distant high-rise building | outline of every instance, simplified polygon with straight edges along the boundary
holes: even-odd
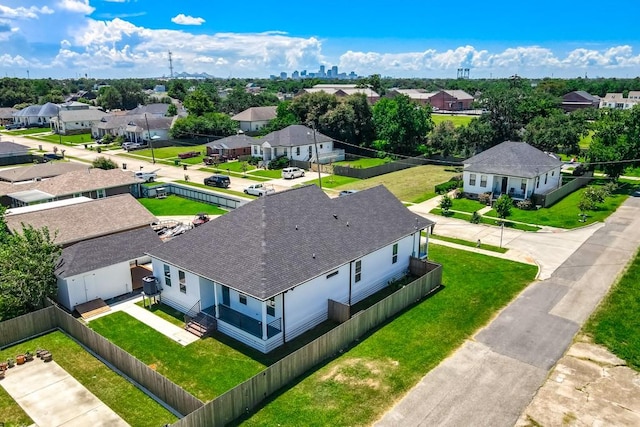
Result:
[[[325,67],[324,65],[321,65],[319,70],[318,77],[324,77],[326,76]]]
[[[331,74],[334,78],[339,76],[338,70],[338,66],[334,65],[331,70]]]
[[[295,70],[292,74],[292,79],[299,79],[299,74],[297,70]]]
[[[302,70],[298,72],[297,70],[292,72],[291,77],[293,79],[319,78],[324,79],[355,79],[359,76],[353,71],[348,74],[343,72],[344,73],[339,73],[338,66],[332,66],[328,71],[325,65],[320,65],[318,72],[307,72],[307,70]],[[287,72],[281,72],[279,77],[275,75],[273,75],[269,78],[273,79],[277,79],[279,78],[285,80],[287,79]]]
[[[281,72],[280,74],[280,78],[283,79],[287,79],[287,73],[285,72]]]

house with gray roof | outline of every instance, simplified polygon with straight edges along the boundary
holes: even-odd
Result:
[[[332,162],[345,160],[345,151],[341,149],[334,149],[333,139],[304,125],[291,125],[283,129],[269,133],[263,137],[255,140],[252,144],[252,155],[256,157],[262,158],[265,165],[270,161],[279,157],[284,156],[292,160],[296,160],[317,163],[319,158],[319,163],[324,164]]]
[[[241,112],[231,117],[231,120],[238,122],[240,130],[244,132],[255,132],[268,125],[270,121],[276,118],[277,114],[277,106],[265,106],[263,107],[252,107]]]
[[[0,181],[3,181],[12,183],[32,181],[39,181],[43,179],[51,178],[66,173],[79,170],[85,170],[90,168],[90,165],[80,163],[64,161],[53,161],[50,162],[12,168],[0,169]]]
[[[259,198],[148,251],[160,289],[163,302],[194,317],[209,317],[217,330],[265,354],[328,319],[329,300],[351,306],[385,287],[392,281],[406,275],[411,258],[427,258],[428,245],[421,243],[421,232],[433,226],[433,222],[410,211],[382,185],[344,197],[330,198],[318,186],[310,185],[272,194]]]
[[[151,138],[161,140],[167,140],[169,137],[169,132],[176,117],[168,117],[152,115],[136,114],[112,113],[105,116],[99,121],[93,124],[91,128],[92,136],[97,139],[101,138],[108,134],[116,137],[121,135],[124,136],[126,141],[138,142],[149,141]]]
[[[43,105],[32,105],[17,111],[13,114],[14,122],[22,124],[25,127],[33,126],[48,127],[52,117],[56,117],[60,108],[58,105],[49,102]]]
[[[227,156],[231,158],[235,158],[244,155],[251,155],[251,146],[256,140],[253,138],[244,134],[238,134],[212,141],[205,144],[207,155],[210,156],[214,155]]]
[[[65,135],[84,133],[89,132],[94,125],[108,114],[96,108],[90,108],[88,104],[77,103],[85,106],[82,108],[70,106],[69,108],[61,108],[57,116],[51,118],[50,122],[50,126],[53,132]]]
[[[17,111],[19,111],[14,108],[10,107],[0,107],[0,125],[5,125],[11,123],[13,123],[14,119],[14,115]]]
[[[558,188],[562,185],[561,169],[563,163],[559,159],[524,142],[506,141],[463,161],[464,165],[463,176],[464,193],[470,197],[475,198],[484,193],[492,193],[492,200],[503,194],[508,194],[512,199],[519,200],[530,199],[533,194],[545,194]]]
[[[578,91],[573,91],[566,94],[562,96],[562,102],[561,106],[565,112],[569,112],[585,108],[599,108],[600,102],[600,97],[592,95],[585,91],[580,90]]]

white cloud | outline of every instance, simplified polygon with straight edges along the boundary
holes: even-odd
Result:
[[[96,9],[89,5],[89,0],[60,0],[58,4],[61,8],[72,12],[81,13],[86,15],[90,15]]]
[[[53,10],[46,6],[39,8],[35,6],[27,7],[29,8],[23,7],[11,8],[7,6],[0,4],[0,18],[15,19],[38,19],[39,15],[49,14],[53,14],[55,12]]]
[[[204,18],[198,17],[194,17],[185,15],[181,13],[171,19],[171,21],[177,24],[182,25],[194,25],[198,26],[205,22]]]

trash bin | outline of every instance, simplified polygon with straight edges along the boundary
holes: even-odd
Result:
[[[84,144],[84,148],[87,149],[88,149],[88,144]]]
[[[122,169],[125,170],[127,169],[127,165],[126,163],[122,163]]]
[[[184,164],[183,166],[183,170],[187,170],[187,164]]]
[[[174,165],[178,166],[180,163],[180,161],[178,160],[174,160]]]

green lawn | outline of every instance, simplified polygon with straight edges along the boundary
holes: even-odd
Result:
[[[257,176],[265,178],[274,179],[278,179],[282,177],[282,170],[276,169],[266,169],[268,170],[262,169],[257,169],[247,173],[248,176]],[[305,172],[306,176],[312,172]]]
[[[603,221],[624,202],[635,186],[627,183],[621,182],[619,188],[616,193],[609,197],[600,205],[596,211],[589,211],[585,222],[580,222],[580,212],[577,207],[580,199],[586,187],[578,190],[570,194],[555,204],[548,208],[542,208],[538,210],[524,210],[513,208],[508,218],[510,220],[540,225],[571,229],[587,225],[599,221]],[[497,213],[493,210],[485,214],[485,216],[497,217]],[[596,184],[600,182],[599,180],[593,180]]]
[[[373,187],[382,184],[400,200],[404,202],[417,203],[424,201],[436,196],[435,189],[435,185],[445,182],[457,174],[454,170],[445,166],[427,165],[410,168],[378,176],[363,180],[353,181],[335,187],[336,190],[355,189],[360,190]]]
[[[478,247],[476,242],[474,242],[462,239],[449,237],[448,236],[436,235],[434,234],[429,237],[435,239],[458,244],[470,247]],[[508,250],[508,248],[502,248],[497,246],[486,244],[481,242],[480,249],[482,249],[500,253],[506,253]],[[421,234],[426,235],[426,233],[424,232]]]
[[[464,198],[460,198],[458,199],[452,199],[453,204],[451,209],[459,211],[467,212],[472,213],[480,210],[486,207],[486,205],[475,200],[468,199]]]
[[[623,173],[624,176],[639,177],[640,177],[640,167],[627,167]],[[640,182],[638,182],[639,183],[640,185]]]
[[[13,130],[6,131],[8,136],[9,135],[29,135],[33,134],[50,132],[50,128],[29,128],[25,129]]]
[[[227,162],[219,163],[215,169],[222,171],[227,171],[231,172],[231,171],[239,173],[243,173],[242,166],[243,162],[237,161],[231,161]],[[255,166],[244,162],[247,166],[247,171],[251,171],[257,168]],[[211,165],[209,168],[214,169]]]
[[[628,365],[640,371],[640,286],[640,255],[636,254],[635,258],[622,278],[614,285],[609,293],[585,325],[584,331],[593,337],[595,343],[603,345],[619,357],[626,361]]]
[[[89,322],[90,327],[146,364],[154,367],[158,372],[205,402],[212,399],[263,370],[265,366],[251,357],[253,351],[247,348],[247,355],[211,337],[199,340],[187,346],[183,346],[140,322],[123,312],[116,312]]]
[[[395,403],[427,373],[448,356],[522,290],[536,276],[536,267],[454,249],[433,244],[430,248],[430,258],[443,264],[443,289],[432,297],[405,311],[333,360],[311,372],[290,388],[267,402],[264,406],[240,424],[251,426],[315,426],[370,425]]]
[[[393,160],[389,158],[360,158],[360,159],[336,162],[332,165],[337,166],[342,166],[356,168],[363,168],[363,169],[377,166],[388,163]]]
[[[159,317],[179,327],[184,328],[185,324],[184,319],[184,313],[181,312],[165,304],[161,303],[150,305],[147,298],[147,306],[145,307],[144,301],[140,301],[136,302],[136,305],[145,308]]]
[[[204,144],[198,145],[183,147],[173,146],[169,147],[153,148],[154,156],[158,159],[178,159],[178,154],[183,153],[194,151],[202,153],[206,153],[206,148]],[[134,150],[135,155],[152,158],[151,149]],[[200,157],[200,162],[202,162],[202,157]]]
[[[455,127],[459,127],[464,125],[468,125],[474,117],[473,116],[455,115],[441,114],[437,114],[431,113],[431,117],[433,121],[436,125],[442,122],[447,121],[452,122]]]
[[[228,189],[208,186],[201,183],[197,183],[192,181],[177,180],[176,183],[178,183],[195,187],[201,188],[218,192],[246,198],[251,199],[257,198],[257,196],[249,195],[245,194],[245,193]]]
[[[73,145],[89,143],[93,143],[93,139],[90,133],[83,133],[85,134],[69,135],[63,135],[53,134],[34,137],[32,138],[36,139],[40,139],[48,141],[54,143],[59,143],[61,139],[63,145]]]
[[[346,186],[356,182],[362,181],[357,178],[348,177],[337,175],[331,175],[322,178],[322,188],[335,188],[341,186]],[[312,180],[302,182],[302,185],[306,185],[313,184],[320,186],[317,174],[312,174],[316,176],[316,178]],[[306,178],[311,176],[311,174],[308,174],[304,177]]]
[[[61,332],[57,331],[8,348],[0,352],[0,360],[5,360],[28,350],[33,352],[40,347],[51,351],[56,362],[91,392],[132,426],[139,427],[155,427],[174,422],[178,419],[163,407],[125,379],[117,374],[87,352],[73,340]],[[7,425],[21,426],[32,424],[29,419],[15,402],[6,395],[4,388],[0,387],[0,420]],[[34,357],[34,361],[27,363],[44,363]],[[11,375],[10,369],[7,375]]]
[[[165,199],[149,198],[141,198],[137,200],[150,211],[153,215],[160,216],[185,215],[195,215],[202,212],[212,215],[221,215],[227,213],[227,211],[211,204],[195,201],[172,195],[168,195]]]
[[[596,133],[592,130],[590,130],[588,134],[588,135],[581,137],[579,142],[579,146],[581,150],[588,150],[590,146],[593,136]]]
[[[432,214],[445,216],[453,218],[460,219],[466,221],[470,221],[472,215],[469,213],[449,211],[447,215],[443,215],[441,208],[435,208],[430,211]],[[524,224],[516,223],[506,220],[505,223],[505,227],[525,231],[536,231],[540,230],[540,227]],[[489,217],[482,215],[480,219],[480,223],[494,226],[498,226],[498,219],[494,217]]]

